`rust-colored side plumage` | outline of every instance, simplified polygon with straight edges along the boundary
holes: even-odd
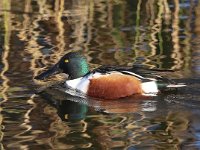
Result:
[[[87,95],[88,94],[89,96],[107,99],[117,99],[123,97],[129,96],[135,94],[140,94],[142,93],[141,84],[140,80],[134,77],[129,75],[125,75],[117,73],[113,73],[109,75],[103,75],[103,76],[91,79],[90,78],[90,82]]]

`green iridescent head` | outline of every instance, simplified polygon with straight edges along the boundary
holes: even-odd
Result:
[[[76,52],[71,52],[69,53],[68,53],[61,58],[58,63],[53,66],[53,67],[46,71],[35,77],[35,79],[41,80],[48,77],[49,76],[54,75],[52,74],[64,73],[68,74],[70,79],[73,79],[78,78],[83,76],[89,72],[89,69],[88,64],[85,57],[83,57],[80,53]]]

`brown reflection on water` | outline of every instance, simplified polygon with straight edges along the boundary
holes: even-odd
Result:
[[[4,50],[4,52],[2,56],[2,63],[4,66],[4,67],[1,72],[0,76],[3,82],[1,86],[1,102],[0,104],[2,105],[2,103],[6,103],[7,100],[8,102],[8,92],[9,86],[8,84],[10,80],[9,79],[5,74],[8,70],[9,68],[8,57],[10,48],[11,24],[9,20],[10,20],[10,14],[9,12],[5,12],[3,13],[4,21],[4,26],[5,32],[4,41],[5,41],[3,46]],[[3,125],[4,119],[5,121],[4,115],[0,114],[0,123],[1,127],[0,136],[0,140],[3,141],[4,136],[4,132],[2,130],[5,126]],[[5,8],[9,10],[10,8],[10,1],[7,1],[7,2],[4,0],[2,3],[2,4]],[[3,149],[4,149],[4,145],[1,141],[0,148]],[[3,110],[3,108],[1,106],[0,111],[1,113]]]
[[[73,148],[73,145],[68,145],[63,143],[58,140],[58,139],[67,135],[68,133],[69,135],[70,129],[67,124],[66,124],[57,116],[56,109],[54,109],[51,107],[48,106],[44,108],[44,112],[50,116],[51,116],[52,120],[52,122],[49,127],[49,131],[54,133],[55,134],[47,139],[43,140],[44,139],[40,140],[41,145],[42,144],[46,144],[51,145],[49,146],[53,149],[56,149]]]
[[[7,95],[6,93],[9,87],[8,82],[9,82],[9,78],[4,74],[8,71],[9,67],[8,58],[10,46],[10,40],[11,28],[11,24],[9,20],[10,20],[10,13],[8,12],[4,12],[4,26],[5,32],[4,41],[5,41],[3,46],[4,50],[4,52],[2,58],[2,62],[4,66],[3,70],[2,70],[1,74],[0,74],[3,81],[2,86],[1,94],[3,98],[3,101],[7,101],[8,100]],[[6,4],[6,2],[3,3],[7,9],[10,9],[10,3],[9,0]]]
[[[176,65],[177,66],[173,66],[172,69],[180,69],[181,65],[182,65],[181,54],[180,49],[179,34],[180,27],[179,26],[179,13],[180,9],[179,2],[178,0],[174,0],[174,11],[172,25],[172,40],[174,44],[173,47],[173,53],[171,55],[173,59],[174,57],[174,62]]]
[[[194,139],[193,138],[192,134],[188,134],[187,131],[190,125],[190,113],[180,111],[180,112],[174,111],[176,112],[170,112],[164,116],[155,115],[154,118],[145,115],[141,118],[138,119],[137,116],[133,114],[126,117],[122,117],[121,115],[115,115],[103,116],[99,118],[93,119],[102,123],[95,127],[93,131],[97,137],[96,137],[100,144],[102,149],[121,148],[121,147],[141,149],[147,148],[150,149],[155,149],[155,147],[159,147],[161,149],[179,149],[183,143],[191,142],[189,141]],[[183,112],[185,118],[181,117]]]
[[[200,60],[199,62],[200,58],[200,45],[199,47],[200,41],[200,15],[199,11],[198,11],[200,7],[200,3],[199,2],[196,8],[195,7],[195,12],[196,18],[194,22],[195,26],[194,31],[195,31],[195,35],[196,35],[194,39],[193,38],[192,51],[192,57],[193,55],[192,64],[192,68],[193,72],[194,72],[198,74],[200,73],[200,67],[199,69]]]
[[[42,14],[45,12],[49,12],[49,14],[45,16],[37,15],[35,16],[33,22],[28,14],[24,14],[23,29],[19,34],[19,36],[22,41],[29,41],[25,48],[26,50],[25,56],[28,54],[32,56],[32,58],[30,61],[30,69],[33,73],[35,77],[41,68],[41,65],[38,66],[38,59],[41,59],[42,63],[47,66],[56,62],[61,56],[64,53],[65,49],[64,26],[63,22],[61,20],[62,15],[64,6],[64,1],[55,1],[55,7],[53,12],[47,7],[44,6],[46,5],[45,1],[38,1],[39,12]],[[35,102],[38,98],[33,96],[28,102],[32,104],[33,106],[25,115],[26,120],[24,122],[24,126],[29,127],[29,130],[26,130],[25,133],[31,130],[33,135],[29,138],[25,138],[28,141],[34,140],[37,139],[37,143],[41,145],[45,144],[46,145],[53,149],[56,147],[56,149],[59,148],[59,149],[64,147],[67,148],[68,146],[64,144],[64,146],[58,141],[56,139],[65,135],[66,135],[65,128],[67,132],[70,129],[66,129],[67,126],[62,124],[61,120],[58,117],[54,109],[49,109],[49,106],[43,107],[45,115],[50,116],[52,121],[49,125],[44,131],[35,129],[30,126],[31,121],[35,120],[35,117],[33,117],[34,112],[37,111],[42,112],[38,108]],[[54,44],[55,51],[51,55],[49,60],[47,61],[43,53],[37,50],[43,48],[38,42],[38,37],[42,36],[41,30],[37,31],[40,25],[39,22],[44,20],[45,21],[43,17],[48,17],[48,19],[52,20],[52,23],[56,25],[54,30],[53,27],[48,27],[59,33],[56,37],[52,37],[48,36],[44,38],[46,42],[50,44]],[[42,136],[41,134],[47,130],[53,134],[50,138],[47,134],[47,136]],[[29,12],[31,6],[28,2],[25,8],[25,12]],[[24,140],[22,140],[15,144],[23,145]],[[41,81],[39,84],[43,84]],[[56,43],[51,43],[53,41]],[[36,116],[40,116],[39,114]],[[29,147],[27,144],[27,148]]]
[[[185,34],[187,38],[184,39],[183,43],[184,47],[182,48],[184,59],[184,65],[183,63],[184,67],[183,67],[186,73],[186,70],[189,74],[190,73],[191,61],[192,57],[191,53],[192,53],[191,49],[192,33],[191,34],[192,29],[191,25],[193,21],[192,17],[193,15],[193,8],[194,8],[196,4],[195,5],[194,1],[190,1],[191,7],[189,8],[188,19],[184,22],[186,22],[185,25]]]
[[[62,102],[67,101],[73,101],[73,105],[80,105],[79,102],[82,104],[86,104],[91,107],[90,109],[94,108],[96,110],[102,110],[108,114],[101,114],[94,115],[90,112],[86,118],[84,118],[84,122],[87,124],[82,131],[88,138],[95,137],[95,139],[91,141],[93,146],[98,143],[98,147],[102,149],[106,149],[126,147],[127,148],[131,147],[136,148],[145,148],[143,147],[153,148],[157,147],[171,149],[177,149],[183,145],[191,142],[196,138],[190,133],[191,129],[190,123],[194,121],[190,111],[186,111],[176,107],[179,106],[172,107],[166,103],[162,104],[163,99],[155,97],[146,100],[145,97],[137,99],[136,97],[130,97],[123,100],[108,101],[89,99],[84,100],[79,98],[81,100],[72,99],[67,96],[62,94],[56,88],[55,92],[52,88],[46,91],[49,96],[45,98],[48,101],[52,101],[59,102],[58,105],[62,105]],[[60,109],[66,109],[66,112],[70,113],[68,109],[72,107],[72,105],[68,106],[70,104],[66,102],[65,108],[63,107],[57,108],[60,113]],[[79,132],[79,128],[75,130]],[[155,105],[150,104],[155,102]],[[145,108],[148,104],[150,106]],[[69,121],[66,122],[70,125]],[[80,112],[77,109],[76,112]],[[71,135],[68,132],[67,135]],[[71,132],[72,128],[69,132]]]
[[[167,23],[168,19],[167,17],[163,18],[166,20],[161,20],[163,19],[162,17],[163,15],[166,16],[169,14],[169,10],[166,8],[168,8],[168,4],[164,3],[164,1],[148,1],[146,5],[148,5],[145,7],[149,8],[147,12],[148,15],[149,13],[149,19],[150,17],[149,23],[151,26],[151,32],[150,34],[151,38],[151,42],[150,40],[149,45],[151,48],[151,54],[146,58],[150,58],[148,60],[148,62],[153,59],[154,60],[156,64],[152,64],[151,67],[155,67],[155,65],[159,67],[162,67],[162,63],[161,59],[163,56],[163,48],[162,43],[163,45],[163,40],[161,35],[162,27],[162,23],[166,21]],[[160,49],[159,54],[157,54],[157,44],[158,44]],[[155,2],[158,5],[154,5]],[[159,11],[154,11],[156,9]],[[157,7],[157,8],[154,7],[158,6]],[[157,37],[158,35],[158,39]]]

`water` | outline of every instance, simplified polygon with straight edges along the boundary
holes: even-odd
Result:
[[[1,54],[0,69],[0,131],[1,149],[126,149],[130,150],[149,149],[184,149],[200,149],[200,89],[200,12],[199,14],[200,4],[198,0],[186,1],[173,0],[168,1],[164,0],[146,1],[141,0],[135,1],[108,1],[104,0],[98,1],[81,1],[75,0],[71,1],[59,0],[55,1],[49,0],[0,0],[0,50]],[[57,76],[46,82],[33,81],[33,77],[59,60],[59,58],[69,51],[81,51],[86,57],[92,69],[101,65],[119,65],[130,66],[134,64],[143,64],[150,68],[171,69],[177,71],[163,75],[185,83],[189,86],[173,93],[162,94],[156,97],[140,97],[134,96],[124,99],[112,101],[98,101],[94,99],[88,99],[73,97],[62,92],[61,88],[48,88],[40,95],[34,94],[35,89],[40,89],[54,83],[63,76]]]

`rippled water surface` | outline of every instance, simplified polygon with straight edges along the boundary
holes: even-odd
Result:
[[[126,149],[130,150],[161,149],[176,150],[200,149],[200,28],[200,2],[196,0],[119,0],[82,0],[0,0],[0,7],[0,107],[0,149],[82,149]],[[37,81],[32,78],[56,62],[62,56],[69,51],[80,51],[88,60],[91,69],[103,65],[119,65],[130,66],[134,64],[142,64],[150,68],[169,69],[176,71],[162,74],[181,83],[186,83],[188,86],[172,93],[165,93],[155,97],[144,97],[134,96],[118,100],[108,101],[74,97],[62,92],[61,87],[57,86],[48,87],[57,83],[64,76],[58,76],[46,81]],[[39,95],[34,93],[37,88],[46,90]]]

